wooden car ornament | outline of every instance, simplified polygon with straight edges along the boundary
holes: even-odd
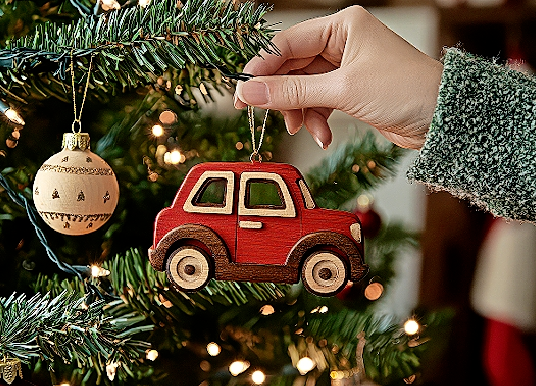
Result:
[[[169,279],[175,288],[181,291],[196,291],[204,287],[210,279],[298,284],[300,278],[308,291],[318,296],[332,296],[344,288],[348,281],[358,281],[367,273],[368,267],[364,264],[361,225],[356,215],[348,212],[318,208],[315,203],[301,173],[294,166],[279,163],[215,162],[198,164],[191,169],[180,188],[171,207],[164,209],[156,216],[153,245],[149,250],[150,264],[158,271],[165,270]]]

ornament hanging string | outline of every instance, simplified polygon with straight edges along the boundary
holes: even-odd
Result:
[[[82,113],[86,99],[89,86],[91,72],[94,55],[92,52],[90,59],[87,76],[85,87],[84,89],[82,102],[80,108],[79,113],[77,109],[76,97],[75,80],[74,63],[73,48],[71,51],[71,61],[70,65],[72,85],[73,100],[74,114],[74,120],[72,124],[72,132],[76,134],[81,132],[81,121]],[[78,124],[78,132],[75,131],[75,124]]]
[[[85,276],[89,276],[90,271],[88,266],[72,265],[62,262],[55,254],[49,245],[45,234],[38,222],[39,215],[34,205],[21,193],[14,191],[11,187],[4,175],[0,173],[0,185],[6,192],[13,202],[26,209],[29,220],[34,227],[39,240],[46,250],[48,256],[52,262],[54,262],[59,269],[67,273],[75,275],[81,279]]]
[[[268,116],[269,110],[266,110],[261,128],[261,133],[258,146],[256,146],[255,133],[255,124],[254,111],[254,107],[248,105],[247,108],[249,125],[252,139],[252,153],[250,157],[251,162],[257,161],[262,163],[262,157],[260,153],[260,149],[262,145],[263,140],[265,131],[267,118]]]

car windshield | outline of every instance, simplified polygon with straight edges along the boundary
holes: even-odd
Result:
[[[305,204],[306,209],[311,209],[315,208],[316,205],[314,200],[307,185],[306,184],[303,179],[299,179],[298,182]]]

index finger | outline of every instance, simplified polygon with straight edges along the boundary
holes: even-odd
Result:
[[[278,33],[272,40],[273,44],[278,48],[280,55],[267,53],[265,50],[261,54],[262,57],[255,57],[246,64],[243,71],[254,75],[274,75],[287,60],[302,58],[313,57],[322,53],[326,48],[332,32],[332,15],[327,16],[308,20],[295,25],[284,31]]]

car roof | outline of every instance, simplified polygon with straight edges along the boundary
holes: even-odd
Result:
[[[191,174],[199,175],[206,171],[231,171],[236,173],[260,171],[265,172],[272,172],[291,177],[300,178],[304,178],[297,168],[289,164],[272,162],[206,162],[198,164],[191,168],[190,173]]]

